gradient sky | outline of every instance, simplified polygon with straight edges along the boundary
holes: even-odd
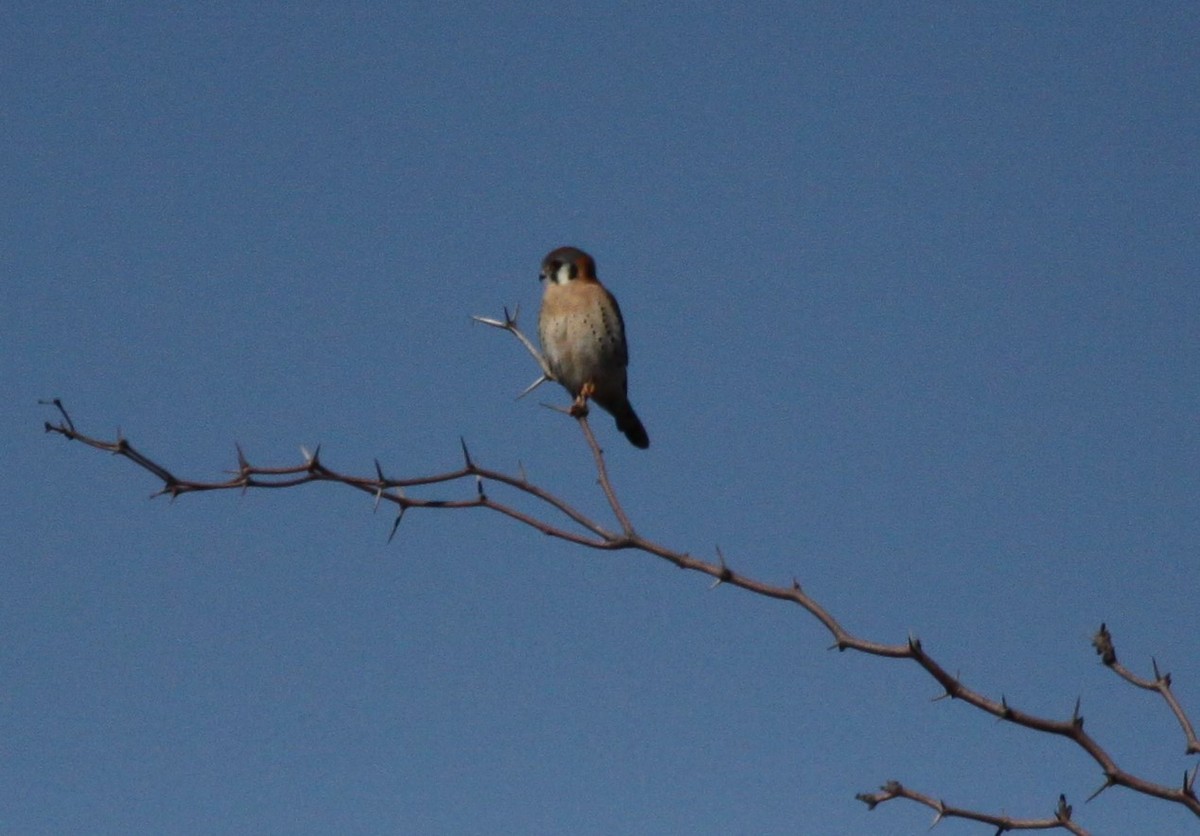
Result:
[[[1200,7],[1193,3],[119,4],[8,3],[0,11],[0,373],[4,391],[0,648],[0,833],[895,834],[924,833],[933,814],[904,801],[869,812],[853,796],[893,778],[959,805],[1022,816],[1049,816],[1061,791],[1093,834],[1176,834],[1196,827],[1184,810],[1116,789],[1084,804],[1103,776],[1081,750],[948,702],[913,664],[827,651],[829,636],[802,610],[693,577],[644,554],[586,552],[485,512],[412,512],[389,545],[390,516],[338,485],[148,501],[156,480],[129,463],[44,434],[38,398],[62,397],[83,432],[126,437],[183,476],[220,479],[240,444],[256,465],[297,464],[303,444],[343,471],[409,476],[457,467],[461,435],[482,465],[516,471],[604,517],[590,458],[572,421],[538,405],[567,399],[551,387],[514,401],[537,371],[514,339],[469,321],[519,303],[532,333],[542,255],[565,243],[587,248],[626,314],[632,398],[653,440],[643,453],[596,419],[614,481],[641,534],[776,583],[797,579],[858,636],[898,644],[911,633],[972,688],[1061,720],[1080,696],[1088,728],[1127,768],[1173,786],[1196,761],[1162,702],[1115,679],[1088,645],[1101,620],[1113,629],[1122,661],[1147,675],[1154,656],[1200,722]],[[950,821],[938,833],[990,832]],[[471,484],[427,495],[470,497]]]

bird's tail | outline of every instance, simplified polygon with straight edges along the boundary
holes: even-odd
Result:
[[[643,449],[648,448],[650,443],[648,435],[643,425],[631,406],[626,402],[622,408],[613,411],[617,427],[636,448]]]

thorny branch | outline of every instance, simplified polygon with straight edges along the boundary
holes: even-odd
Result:
[[[425,476],[390,479],[376,460],[374,477],[337,473],[321,461],[319,448],[298,465],[279,467],[251,466],[239,446],[237,468],[224,481],[199,481],[179,477],[137,449],[121,435],[109,442],[79,432],[60,400],[43,401],[59,410],[61,422],[45,422],[45,430],[128,459],[163,482],[154,496],[166,495],[173,499],[185,494],[209,491],[287,488],[311,482],[337,482],[374,496],[376,504],[390,501],[397,509],[392,535],[408,509],[447,509],[484,508],[507,516],[544,534],[585,547],[600,550],[637,550],[715,579],[713,586],[728,584],[765,597],[796,604],[818,620],[834,639],[831,649],[852,650],[875,656],[913,661],[939,683],[946,697],[957,699],[1000,719],[1072,741],[1099,765],[1105,778],[1092,797],[1115,785],[1181,805],[1200,818],[1200,803],[1194,790],[1199,766],[1185,773],[1180,786],[1168,787],[1125,771],[1085,729],[1078,701],[1069,720],[1056,720],[1034,715],[970,689],[929,655],[915,636],[902,644],[885,644],[854,636],[794,579],[786,587],[760,581],[730,569],[719,549],[714,563],[669,548],[637,533],[618,500],[606,468],[603,455],[584,414],[575,416],[596,463],[599,484],[621,530],[611,530],[549,491],[528,480],[523,470],[516,476],[476,464],[463,441],[463,463],[459,468]],[[1015,819],[952,807],[892,781],[876,793],[856,796],[871,808],[894,798],[907,798],[936,810],[935,822],[950,816],[991,824],[1003,831],[1060,828],[1079,835],[1087,832],[1071,819],[1071,807],[1061,795],[1053,819]],[[1172,691],[1169,674],[1159,674],[1156,663],[1154,680],[1141,679],[1117,663],[1110,633],[1103,624],[1093,642],[1104,663],[1132,685],[1160,693],[1184,729],[1188,754],[1200,753],[1195,731]],[[484,486],[489,482],[503,485],[527,496],[564,519],[553,522],[492,498]],[[553,378],[543,357],[517,326],[516,311],[500,320],[474,316],[475,321],[510,332],[524,345],[542,368],[542,376],[522,394]],[[410,496],[405,489],[460,482],[474,480],[475,490],[465,498],[435,499]]]
[[[507,331],[515,336],[533,357],[539,365],[542,375],[518,395],[518,400],[545,382],[556,380],[543,354],[533,345],[532,341],[521,332],[518,327],[519,305],[516,305],[511,315],[506,307],[504,311],[504,319],[500,320],[476,315],[472,316],[473,321]]]
[[[1156,660],[1152,659],[1154,679],[1145,679],[1134,674],[1117,661],[1116,653],[1111,634],[1103,622],[1092,642],[1103,663],[1123,679],[1137,687],[1159,693],[1174,715],[1181,726],[1187,741],[1186,755],[1200,754],[1200,743],[1192,724],[1172,691],[1172,682],[1170,673],[1160,673]]]
[[[1038,819],[1019,819],[982,813],[949,805],[942,801],[910,789],[895,781],[890,781],[875,793],[865,793],[855,796],[873,809],[881,803],[897,798],[905,798],[922,804],[934,810],[936,814],[931,828],[947,818],[958,818],[985,823],[996,827],[998,833],[1016,830],[1035,830],[1064,829],[1079,836],[1086,836],[1087,832],[1071,819],[1072,808],[1067,802],[1065,796],[1060,795],[1053,817]]]

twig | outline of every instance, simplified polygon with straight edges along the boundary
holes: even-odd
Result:
[[[473,315],[472,320],[479,323],[507,331],[517,338],[539,365],[542,375],[519,395],[518,399],[522,398],[544,382],[556,380],[544,356],[520,330],[518,326],[519,305],[516,305],[511,315],[506,306],[503,320]]]
[[[1158,693],[1166,703],[1180,724],[1186,739],[1186,754],[1200,754],[1200,741],[1190,720],[1172,691],[1172,682],[1170,673],[1161,673],[1155,659],[1151,660],[1154,673],[1154,679],[1146,679],[1138,676],[1126,668],[1118,661],[1112,636],[1103,622],[1092,642],[1103,663],[1123,679],[1136,687]]]
[[[598,480],[604,494],[626,537],[631,538],[635,533],[632,525],[621,505],[612,486],[605,463],[603,453],[597,442],[588,422],[586,413],[581,412],[576,417],[588,445],[592,452],[598,475]]]
[[[55,404],[63,411],[64,420],[59,424],[44,423],[46,431],[125,458],[157,477],[164,485],[150,496],[168,495],[173,499],[184,494],[226,490],[271,489],[289,488],[313,482],[337,482],[370,494],[375,502],[389,501],[403,510],[411,508],[488,508],[532,527],[548,535],[591,548],[610,549],[626,547],[621,536],[606,529],[569,504],[524,479],[480,466],[469,460],[462,468],[442,473],[401,479],[384,478],[377,463],[377,477],[356,476],[337,472],[324,465],[317,454],[306,456],[303,464],[281,467],[251,466],[239,446],[237,468],[228,479],[212,481],[179,478],[143,453],[122,437],[108,441],[80,433],[59,404]],[[477,492],[473,498],[453,500],[420,498],[391,490],[456,482],[468,478],[492,480],[528,495],[565,515],[587,534],[569,530],[538,518]]]
[[[1061,794],[1053,817],[1037,819],[1021,819],[984,813],[950,805],[933,797],[907,788],[898,782],[892,781],[885,784],[877,793],[863,793],[856,796],[872,810],[881,803],[897,798],[903,798],[917,802],[934,810],[936,814],[931,828],[947,818],[958,818],[975,821],[995,826],[998,833],[1019,830],[1041,830],[1062,829],[1079,836],[1088,836],[1088,832],[1071,819],[1072,807],[1067,804],[1065,796]]]

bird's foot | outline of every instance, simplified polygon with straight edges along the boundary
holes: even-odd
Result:
[[[577,418],[588,416],[588,408],[587,401],[594,394],[595,388],[594,384],[590,381],[584,383],[570,408],[570,415]]]

